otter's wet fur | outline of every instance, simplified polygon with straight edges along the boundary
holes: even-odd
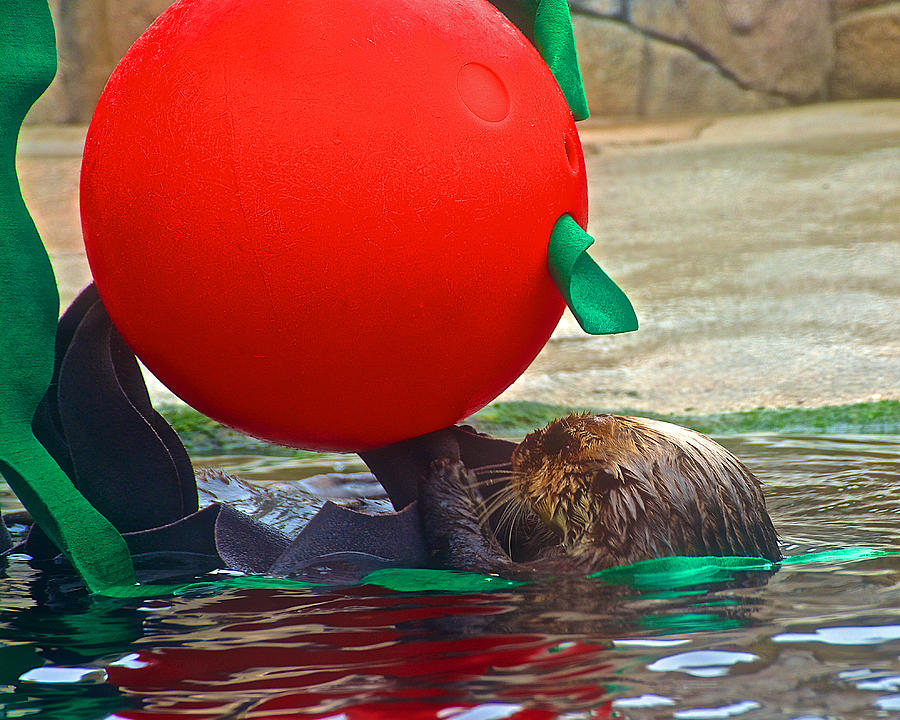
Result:
[[[590,572],[663,556],[738,555],[781,559],[777,535],[767,512],[760,482],[738,459],[708,437],[676,425],[648,419],[610,415],[577,414],[563,417],[528,435],[512,454],[511,467],[499,482],[480,481],[458,462],[436,461],[422,487],[424,522],[438,565],[478,570],[506,572],[513,570]]]

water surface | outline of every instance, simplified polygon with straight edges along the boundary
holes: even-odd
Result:
[[[773,573],[747,572],[726,582],[639,591],[580,578],[556,578],[487,593],[406,593],[375,586],[308,588],[235,588],[130,603],[87,598],[13,557],[0,580],[0,717],[119,718],[437,718],[459,720],[582,718],[880,718],[900,715],[900,557],[889,556],[850,563],[816,563],[787,566]],[[789,554],[857,546],[900,549],[900,506],[895,489],[900,472],[900,437],[747,435],[721,441],[746,461],[766,484],[769,508]],[[264,484],[335,469],[282,459],[220,458],[214,462],[242,466],[242,473]],[[9,494],[0,498],[6,510],[16,506]],[[359,469],[342,457],[342,472]]]

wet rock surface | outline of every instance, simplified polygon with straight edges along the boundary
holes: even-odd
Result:
[[[589,337],[568,314],[533,365],[500,399],[667,412],[710,412],[766,406],[811,406],[900,398],[900,243],[900,100],[821,105],[729,118],[695,117],[669,122],[625,124],[596,120],[580,126],[589,176],[594,257],[631,297],[642,325],[638,332],[621,336]],[[24,194],[51,254],[65,306],[90,277],[81,245],[77,206],[77,182],[84,128],[29,128],[22,134],[19,159]],[[171,401],[174,397],[151,380],[155,401]]]

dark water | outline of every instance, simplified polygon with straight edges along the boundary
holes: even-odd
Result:
[[[0,717],[95,718],[326,718],[353,720],[408,718],[467,720],[577,718],[861,718],[900,717],[900,557],[888,556],[849,563],[815,563],[786,566],[773,574],[747,573],[730,581],[665,591],[636,591],[584,579],[549,579],[520,587],[473,594],[404,593],[370,585],[345,588],[240,588],[129,603],[62,593],[21,559],[12,559],[0,580]],[[769,508],[791,554],[856,546],[900,550],[900,437],[810,437],[755,435],[723,440],[766,482]],[[244,472],[263,481],[295,476],[298,470],[270,460]]]

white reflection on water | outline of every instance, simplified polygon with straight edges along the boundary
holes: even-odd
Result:
[[[785,643],[808,642],[819,642],[834,645],[874,645],[893,640],[900,639],[900,625],[888,625],[886,626],[860,627],[833,627],[816,629],[815,633],[784,633],[773,636],[772,641]]]
[[[662,658],[647,665],[647,669],[656,672],[666,672],[670,671],[681,672],[697,677],[720,677],[726,675],[730,666],[740,663],[747,663],[759,660],[759,656],[751,653],[707,650],[699,650],[682,653]]]
[[[641,638],[639,639],[619,639],[613,640],[613,645],[617,647],[670,647],[688,644],[692,641],[686,638],[678,639],[663,639]]]
[[[149,665],[145,662],[141,661],[138,653],[131,653],[109,664],[112,667],[121,667],[133,669],[138,668],[143,668]]]
[[[900,710],[900,695],[888,695],[877,699],[874,704],[882,711],[896,711]]]
[[[472,708],[464,709],[459,712],[453,712],[446,714],[439,712],[439,720],[503,720],[510,717],[522,710],[522,706],[516,704],[494,703],[486,703]]]
[[[638,697],[633,697],[617,698],[612,702],[612,706],[616,708],[649,708],[675,705],[675,701],[669,697],[651,694],[644,694]]]
[[[106,682],[107,676],[105,670],[98,668],[64,667],[58,666],[44,666],[27,671],[18,678],[20,682],[47,684],[100,684]]]
[[[869,680],[856,683],[857,689],[864,690],[896,692],[900,689],[900,676],[894,675],[878,680]]]
[[[761,707],[760,703],[754,701],[746,700],[724,706],[712,708],[704,708],[688,709],[674,712],[673,717],[679,720],[716,720],[720,718],[728,718],[737,716]]]

